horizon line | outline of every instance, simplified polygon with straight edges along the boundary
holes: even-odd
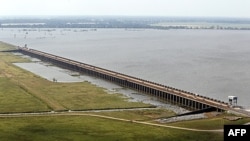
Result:
[[[220,16],[171,16],[155,15],[0,15],[0,18],[31,18],[35,18],[52,17],[140,17],[144,18],[148,17],[153,18],[188,18],[205,19],[250,19],[250,17],[236,17]]]

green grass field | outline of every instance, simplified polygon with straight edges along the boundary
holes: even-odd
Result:
[[[0,113],[22,112],[31,112],[44,111],[48,111],[49,109],[46,104],[41,101],[21,88],[17,85],[13,84],[8,78],[0,78]]]
[[[6,141],[14,141],[12,140],[25,141],[83,141],[87,140],[94,141],[98,140],[117,141],[134,141],[139,140],[146,141],[158,141],[156,140],[169,141],[223,141],[223,133],[190,131],[147,125],[131,122],[84,115],[79,116],[68,114],[62,115],[50,114],[39,116],[16,116],[6,115],[6,113],[27,112],[55,111],[78,110],[101,109],[131,108],[140,107],[152,107],[152,105],[136,102],[130,102],[119,94],[108,94],[103,88],[97,87],[87,82],[71,83],[57,83],[46,80],[38,76],[13,65],[12,62],[28,62],[29,60],[16,56],[11,53],[4,52],[0,52],[0,140]],[[145,121],[155,123],[154,118],[173,116],[174,113],[165,109],[151,109],[144,110],[105,112],[92,112],[92,114],[137,121]],[[164,124],[173,126],[200,129],[222,129],[224,124],[242,124],[250,122],[250,118],[244,118],[237,121],[230,121],[223,119],[223,116],[235,116],[233,115],[222,114],[222,115],[205,119],[186,121]],[[0,42],[0,51],[7,50],[13,48],[11,45]]]
[[[223,140],[221,134],[201,132],[195,132],[172,129],[165,128],[159,127],[155,127],[133,123],[124,122],[98,118],[85,116],[58,116],[54,117],[53,116],[49,117],[40,117],[18,118],[0,118],[0,127],[1,131],[0,134],[1,140],[16,140],[20,141],[24,140],[41,141],[69,141],[67,140],[77,141],[139,141],[193,141],[201,139],[209,139],[209,141]]]

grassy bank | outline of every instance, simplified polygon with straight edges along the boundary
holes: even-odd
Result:
[[[97,87],[87,82],[71,83],[57,83],[46,80],[36,75],[24,70],[19,68],[12,64],[14,62],[26,62],[29,60],[13,55],[12,53],[0,52],[0,68],[1,66],[0,83],[1,87],[0,96],[5,99],[9,101],[5,103],[1,103],[2,108],[2,112],[17,112],[36,111],[53,110],[57,111],[62,110],[75,110],[98,109],[108,109],[123,108],[146,107],[151,107],[152,105],[136,102],[128,102],[122,95],[118,94],[108,94],[103,88]],[[14,48],[9,45],[0,42],[0,47],[2,51]],[[26,101],[15,101],[15,99],[23,99],[17,96],[25,96],[32,98],[35,100],[29,99]],[[38,103],[36,107],[31,106],[29,106],[33,104]],[[20,109],[14,110],[16,106]],[[26,107],[30,107],[30,109]]]
[[[0,52],[0,105],[0,113],[24,112],[45,111],[50,110],[46,103],[35,97],[24,88],[23,89],[21,82],[18,80],[22,79],[26,79],[24,78],[26,77],[21,74],[27,73],[22,70],[15,67],[10,63],[13,62],[21,62],[28,61],[28,60],[21,58],[20,58],[9,53]],[[11,49],[13,49],[13,47],[11,46],[0,42],[0,51]]]
[[[109,116],[131,120],[144,121],[149,121],[160,118],[169,117],[175,115],[175,113],[166,109],[162,109],[161,108],[157,109],[153,109],[137,110],[122,111],[110,112],[105,112],[93,113],[95,114]]]

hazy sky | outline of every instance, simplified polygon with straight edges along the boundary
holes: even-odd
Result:
[[[245,17],[250,18],[250,0],[0,0],[0,16],[21,15],[110,15],[143,16],[182,16],[215,17]]]

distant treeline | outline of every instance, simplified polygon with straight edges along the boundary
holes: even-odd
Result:
[[[0,27],[3,28],[144,28],[167,29],[219,29],[223,30],[227,29],[234,30],[250,30],[250,19],[222,18],[197,18],[175,17],[130,17],[122,16],[124,17],[114,16],[79,16],[65,17],[59,16],[61,17],[4,17],[0,18]],[[161,23],[165,23],[162,26]]]

